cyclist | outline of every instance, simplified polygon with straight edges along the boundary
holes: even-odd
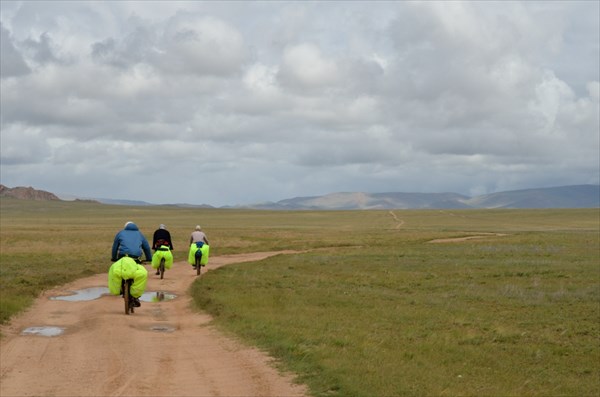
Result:
[[[195,257],[198,256],[201,258],[201,263],[204,267],[208,262],[209,250],[209,243],[206,234],[202,230],[201,226],[197,225],[192,233],[190,237],[190,247],[188,257],[188,262],[196,269],[195,261]]]
[[[117,233],[113,242],[111,260],[114,262],[109,269],[108,280],[109,291],[114,295],[122,295],[121,286],[122,279],[134,279],[133,283],[131,287],[131,294],[135,308],[141,306],[139,299],[144,292],[147,281],[147,271],[140,263],[142,259],[142,250],[148,262],[152,259],[152,254],[148,242],[135,223],[128,221],[122,230]]]
[[[190,239],[190,244],[202,241],[206,244],[209,244],[206,234],[202,231],[201,225],[197,225],[195,228],[194,232],[192,232]]]
[[[170,233],[164,224],[160,224],[158,229],[154,232],[152,248],[155,252],[152,258],[152,268],[156,269],[156,275],[160,274],[159,268],[161,260],[165,258],[165,269],[171,269],[173,262],[173,255],[171,251],[174,250]]]

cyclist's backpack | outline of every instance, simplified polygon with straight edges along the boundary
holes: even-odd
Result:
[[[205,242],[196,242],[197,249],[195,253],[195,257],[200,258],[202,257],[202,252],[201,248],[203,247],[204,243]]]

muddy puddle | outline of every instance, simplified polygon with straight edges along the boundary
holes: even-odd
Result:
[[[59,300],[77,302],[94,300],[106,295],[110,295],[109,289],[106,287],[93,287],[74,291],[72,295],[57,296],[48,298],[51,300]],[[178,297],[174,294],[161,291],[148,291],[141,296],[139,300],[146,302],[159,302],[172,300]]]
[[[155,291],[157,292],[151,291],[153,292],[147,292],[143,294],[140,298],[140,301],[149,302],[159,302],[172,300],[178,297],[174,294],[172,294],[167,292]]]
[[[25,329],[21,332],[21,335],[35,335],[40,336],[51,337],[60,335],[64,332],[64,328],[52,326],[40,326],[36,327],[29,327]]]
[[[151,327],[150,330],[157,332],[170,333],[175,331],[175,327],[170,326],[166,325],[155,325]]]
[[[58,296],[54,297],[50,297],[50,300],[77,301],[88,301],[97,299],[104,295],[109,295],[109,289],[106,287],[93,287],[75,291],[74,290],[72,295]]]

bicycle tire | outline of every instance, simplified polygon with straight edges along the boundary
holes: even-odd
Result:
[[[133,299],[131,296],[130,289],[133,282],[132,278],[127,280],[123,280],[122,284],[123,288],[123,295],[125,310],[125,314],[128,315],[131,313],[134,313],[134,306],[132,300]]]
[[[195,260],[196,265],[196,269],[197,275],[200,275],[201,273],[201,263],[200,258],[196,257]]]
[[[160,263],[159,268],[160,274],[160,278],[163,279],[165,271],[165,259],[163,258]]]
[[[130,309],[133,309],[130,304],[131,303],[130,298],[129,284],[128,282],[124,280],[122,284],[123,292],[124,305],[125,309],[125,314],[128,315],[130,314]]]

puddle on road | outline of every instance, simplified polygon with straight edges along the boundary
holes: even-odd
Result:
[[[31,327],[27,328],[20,333],[23,335],[36,335],[50,337],[61,335],[64,331],[64,328],[52,326],[41,326],[39,327]]]
[[[51,300],[59,300],[75,302],[95,300],[105,295],[110,295],[109,289],[106,287],[92,287],[89,288],[73,291],[73,295],[57,296],[48,298]],[[143,294],[140,298],[141,301],[148,302],[158,302],[176,299],[177,295],[161,291],[150,291]]]
[[[150,328],[152,331],[168,333],[176,331],[175,330],[175,328],[171,326],[163,325],[155,325]]]
[[[74,291],[74,295],[58,296],[54,297],[50,297],[51,300],[76,301],[88,301],[97,299],[104,295],[109,295],[109,289],[106,287],[94,287],[90,288]]]
[[[148,302],[159,302],[171,300],[175,299],[177,296],[174,294],[166,293],[168,292],[156,291],[157,292],[151,291],[153,292],[147,292],[143,294],[140,298],[141,301]]]

